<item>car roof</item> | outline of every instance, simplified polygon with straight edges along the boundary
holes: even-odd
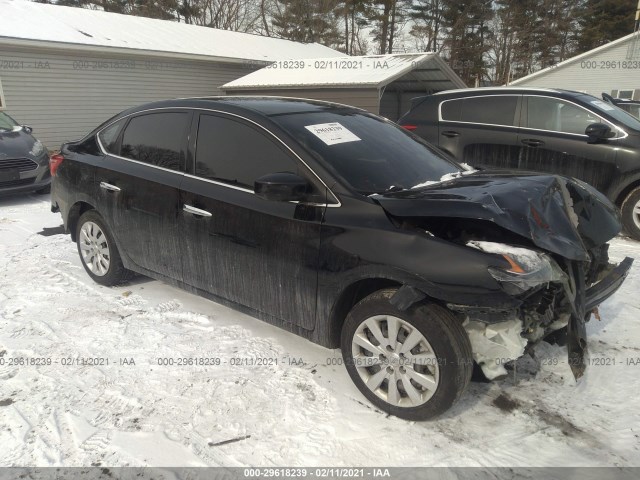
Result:
[[[435,93],[434,96],[442,96],[459,97],[469,96],[472,94],[484,95],[501,94],[509,93],[513,94],[536,93],[552,93],[574,97],[584,95],[588,95],[584,92],[574,91],[570,90],[549,88],[537,88],[515,87],[510,87],[486,87],[448,90]]]
[[[343,111],[347,109],[361,112],[362,110],[355,107],[324,101],[289,97],[267,96],[214,96],[208,97],[184,98],[157,102],[141,105],[127,112],[132,113],[149,109],[170,108],[193,108],[216,109],[230,112],[249,111],[267,116],[281,115],[291,113],[338,111]]]

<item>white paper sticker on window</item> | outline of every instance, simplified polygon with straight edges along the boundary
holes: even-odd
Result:
[[[327,145],[331,145],[349,142],[359,141],[362,140],[339,123],[337,122],[331,122],[333,123],[328,123],[306,126],[304,127],[320,139]]]
[[[597,100],[595,100],[590,102],[592,104],[604,110],[609,111],[615,110],[615,108],[610,104],[603,101]]]

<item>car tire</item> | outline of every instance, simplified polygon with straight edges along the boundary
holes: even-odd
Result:
[[[90,210],[81,215],[78,221],[76,233],[77,247],[81,262],[86,271],[95,282],[107,286],[112,286],[120,284],[131,278],[134,274],[125,268],[114,240],[100,214],[94,210]]]
[[[41,194],[41,195],[50,193],[51,191],[51,184],[50,184],[45,187],[42,188],[35,191],[37,194]]]
[[[621,207],[622,223],[625,231],[628,235],[637,240],[640,240],[640,186],[631,191],[624,200]]]
[[[426,420],[444,413],[460,398],[470,381],[473,370],[472,350],[468,336],[461,323],[450,311],[438,305],[430,303],[419,303],[402,312],[389,302],[396,289],[385,289],[371,294],[355,305],[348,315],[342,328],[341,346],[344,363],[351,378],[363,395],[380,410],[403,419],[412,420]]]

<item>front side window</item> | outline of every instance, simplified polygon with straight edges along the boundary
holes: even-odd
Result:
[[[174,170],[182,170],[184,161],[186,137],[190,114],[185,112],[170,112],[168,113],[156,113],[143,115],[132,118],[127,125],[123,134],[120,155],[124,157],[157,166]]]
[[[527,127],[530,128],[551,131],[573,134],[585,135],[585,130],[590,124],[602,122],[602,120],[595,114],[583,108],[571,103],[557,98],[536,96],[528,96],[527,121]]]
[[[99,132],[98,136],[101,144],[106,152],[116,155],[120,154],[117,148],[117,142],[120,130],[126,121],[126,119],[121,119]]]
[[[197,176],[230,184],[253,190],[255,180],[267,174],[285,172],[299,174],[297,163],[288,153],[265,134],[259,131],[254,127],[243,122],[226,117],[214,115],[201,115],[199,121],[196,154],[196,165],[195,172]]]
[[[636,131],[640,131],[640,119],[638,104],[620,104],[618,105],[605,102],[597,98],[587,95],[582,95],[579,99],[590,104],[595,111],[602,114],[602,116],[611,117],[616,121],[621,123],[624,128],[630,128]]]
[[[469,123],[473,123],[506,126],[515,126],[515,116],[518,100],[518,96],[512,95],[496,95],[494,96],[471,97],[469,98],[449,100],[442,103],[441,110],[442,119],[446,121],[459,121]]]

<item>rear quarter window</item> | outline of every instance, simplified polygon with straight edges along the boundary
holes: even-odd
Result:
[[[121,130],[127,119],[122,119],[101,130],[98,134],[99,141],[105,151],[115,155],[119,155],[117,141]]]

